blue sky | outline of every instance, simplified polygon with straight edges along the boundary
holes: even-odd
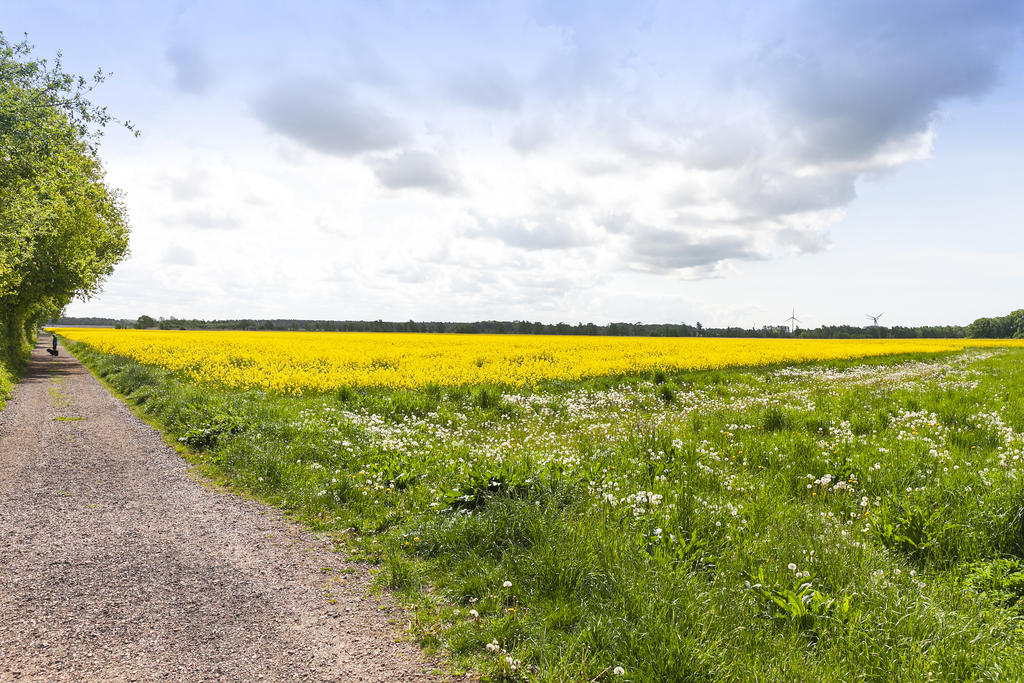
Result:
[[[1018,190],[1024,156],[1023,5],[1008,1],[410,3],[406,2],[60,2],[4,0],[0,28],[10,40],[26,32],[42,57],[62,49],[69,70],[114,72],[94,98],[141,128],[142,138],[110,129],[101,148],[110,183],[123,190],[133,227],[132,252],[97,298],[69,306],[72,315],[374,319],[697,322],[748,327],[779,323],[794,306],[805,325],[865,323],[865,313],[880,313],[887,324],[962,323],[1024,307],[1023,193]]]

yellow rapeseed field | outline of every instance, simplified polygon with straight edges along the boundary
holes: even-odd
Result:
[[[546,379],[572,380],[591,376],[656,370],[705,369],[831,359],[844,359],[904,353],[954,351],[977,346],[1024,346],[1023,341],[953,340],[809,340],[787,339],[649,338],[559,336],[304,332],[171,331],[61,328],[54,331],[68,339],[83,342],[105,353],[122,355],[143,363],[178,371],[191,380],[295,394],[326,391],[343,386],[363,387],[416,388],[431,384],[450,386],[493,383],[525,387]]]

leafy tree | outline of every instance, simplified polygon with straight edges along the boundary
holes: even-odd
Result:
[[[106,77],[100,70],[89,80],[63,72],[59,54],[54,63],[32,57],[32,46],[25,41],[11,44],[0,32],[0,358],[21,356],[37,325],[59,313],[75,296],[85,299],[97,293],[114,266],[127,255],[129,230],[125,210],[118,192],[106,185],[97,147],[104,126],[113,120],[104,108],[92,105],[86,95]]]
[[[967,327],[967,336],[978,338],[1024,338],[1024,308],[1012,312],[1005,316],[990,318],[980,318],[976,320]]]

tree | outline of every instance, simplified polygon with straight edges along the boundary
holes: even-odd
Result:
[[[1024,308],[1012,312],[1005,316],[990,318],[979,318],[969,325],[966,332],[968,337],[977,338],[1024,338]]]
[[[59,54],[52,66],[46,59],[34,59],[28,41],[12,44],[0,32],[0,358],[21,355],[38,324],[60,312],[75,297],[86,299],[97,293],[114,266],[127,255],[129,228],[120,193],[106,185],[97,146],[104,126],[113,119],[104,109],[91,104],[86,95],[106,77],[100,71],[90,80],[63,72]]]

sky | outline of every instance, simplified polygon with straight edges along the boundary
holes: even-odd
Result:
[[[228,1],[190,2],[0,0],[0,29],[10,41],[27,34],[41,58],[62,51],[65,69],[76,73],[111,72],[92,99],[141,129],[141,137],[109,127],[100,148],[109,184],[121,190],[132,228],[131,256],[118,266],[100,295],[68,306],[71,316],[404,320],[682,323],[748,327],[779,324],[794,310],[802,326],[869,323],[865,315],[883,313],[880,325],[961,324],[1024,307],[1024,173],[1024,4],[1015,0],[697,1],[406,2]]]

